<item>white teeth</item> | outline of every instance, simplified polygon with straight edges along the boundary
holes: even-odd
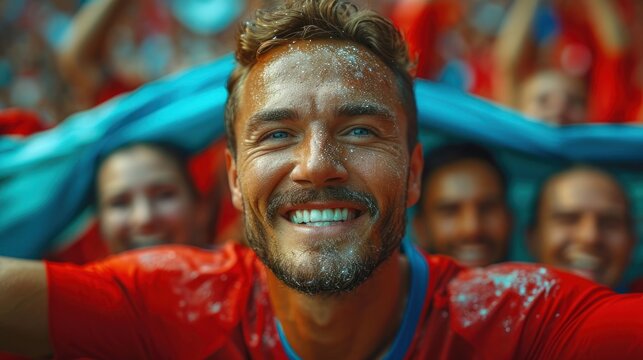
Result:
[[[328,226],[335,222],[346,221],[355,217],[355,211],[345,208],[339,209],[323,209],[301,210],[292,211],[290,214],[290,218],[291,222],[299,224],[307,224],[313,226]]]
[[[334,215],[333,220],[336,221],[341,221],[342,219],[342,210],[340,209],[335,209],[334,211]]]
[[[316,210],[310,210],[310,222],[317,222],[322,220],[322,212],[319,210],[314,209]]]
[[[586,254],[577,253],[570,256],[570,264],[572,268],[583,270],[588,270],[590,271],[599,269],[602,263],[601,259],[595,256]]]
[[[457,258],[461,260],[462,261],[477,261],[483,259],[485,255],[485,253],[481,251],[477,251],[466,250],[457,252]]]

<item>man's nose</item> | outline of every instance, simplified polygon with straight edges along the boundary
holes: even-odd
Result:
[[[462,240],[469,242],[476,242],[480,239],[481,235],[482,227],[482,222],[481,215],[478,210],[475,206],[466,206],[461,209],[459,224]]]
[[[563,124],[565,121],[565,117],[568,106],[567,104],[568,102],[565,96],[560,94],[552,95],[552,96],[548,105],[547,111],[553,122],[557,124]]]
[[[342,158],[343,151],[332,137],[321,130],[306,137],[296,149],[297,164],[291,173],[291,179],[297,183],[311,185],[315,187],[322,187],[346,181],[348,177],[348,173],[344,162],[348,160]]]
[[[130,222],[133,227],[144,230],[152,227],[154,220],[154,212],[153,205],[149,199],[143,198],[138,198],[134,200],[132,211],[130,217]]]
[[[577,226],[575,236],[575,240],[580,243],[590,246],[594,246],[598,245],[600,238],[600,234],[599,221],[596,216],[590,214],[586,214],[588,215],[583,216]]]

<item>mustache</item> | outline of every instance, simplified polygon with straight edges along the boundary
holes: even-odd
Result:
[[[337,201],[343,201],[355,203],[363,206],[373,218],[379,214],[379,209],[376,201],[373,195],[369,193],[353,190],[343,187],[331,187],[333,186],[319,189],[300,189],[273,193],[268,200],[267,215],[269,220],[275,219],[279,209],[285,206],[293,206],[300,205],[312,202]]]

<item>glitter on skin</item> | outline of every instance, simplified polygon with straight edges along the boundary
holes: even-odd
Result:
[[[279,187],[292,191],[302,186],[285,175],[294,169],[295,176],[303,176],[299,168],[290,166],[298,163],[305,155],[306,164],[323,165],[334,171],[348,168],[350,176],[343,180],[352,187],[381,195],[381,201],[399,204],[391,207],[401,212],[408,202],[403,184],[408,184],[408,167],[399,167],[399,160],[409,159],[408,146],[399,140],[406,136],[403,119],[406,112],[399,97],[383,98],[382,92],[373,89],[397,90],[393,73],[372,54],[363,48],[344,41],[320,41],[300,41],[290,45],[284,45],[262,58],[249,75],[240,96],[249,96],[257,101],[239,112],[240,119],[249,119],[249,123],[237,122],[240,154],[236,163],[239,179],[255,178],[249,175],[261,167],[261,174],[275,174],[268,184],[259,185],[250,180],[239,181],[239,187],[252,194],[251,189],[273,189],[255,197],[248,195],[236,205],[245,209],[247,223],[254,229],[266,228],[265,234],[253,233],[248,237],[262,260],[280,270],[271,269],[281,279],[301,291],[331,291],[336,293],[360,283],[362,278],[355,275],[355,265],[372,258],[371,253],[380,253],[390,247],[381,239],[389,239],[382,232],[390,227],[386,221],[376,217],[364,217],[362,221],[376,224],[380,231],[368,226],[361,226],[336,237],[309,244],[289,235],[289,225],[278,221],[271,225],[262,219],[272,219],[263,208],[269,194]],[[337,56],[337,49],[345,49],[361,62],[371,62],[372,74],[364,69],[364,81],[354,75],[360,69],[348,59]],[[375,175],[400,186],[399,191],[372,189],[364,185],[364,180]],[[319,287],[313,287],[308,274],[318,274],[323,265],[327,265],[322,273],[327,279],[319,279]],[[265,141],[266,137],[278,132],[286,141]],[[272,118],[265,116],[272,109],[283,110]],[[348,133],[355,129],[364,131],[366,135]],[[298,63],[304,75],[292,70]],[[276,233],[282,234],[278,241],[271,237]],[[368,237],[377,246],[370,246],[366,241]],[[271,122],[261,122],[256,119],[273,119]],[[346,285],[334,286],[338,281]]]
[[[541,297],[545,298],[554,295],[558,288],[558,282],[555,276],[545,268],[541,267],[536,272],[533,267],[515,268],[514,266],[501,264],[484,269],[471,269],[452,281],[449,287],[451,301],[461,326],[466,328],[482,321],[502,302],[509,302],[511,308],[516,309],[511,316],[503,320],[502,325],[506,333],[510,333],[515,324],[525,317],[531,306],[537,298]]]

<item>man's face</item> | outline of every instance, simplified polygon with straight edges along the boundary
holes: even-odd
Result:
[[[580,81],[558,73],[552,72],[546,72],[537,75],[525,83],[521,98],[520,109],[525,115],[540,119],[551,124],[564,125],[583,123],[587,121],[586,116],[587,116],[586,91],[583,85]]]
[[[493,168],[479,160],[472,159],[459,161],[445,166],[433,173],[424,186],[425,193],[422,216],[415,219],[415,228],[425,247],[431,251],[451,256],[463,264],[469,266],[485,266],[502,260],[506,255],[511,225],[511,219],[508,211],[500,178]]]
[[[152,147],[138,146],[115,153],[104,162],[99,170],[97,181],[99,223],[102,235],[111,251],[115,253],[133,248],[170,243],[187,243],[191,241],[195,226],[196,201],[191,193],[185,178],[177,164],[162,152]]]
[[[628,210],[623,193],[617,184],[606,175],[592,171],[575,171],[552,180],[545,189],[538,218],[538,225],[531,236],[532,247],[540,262],[570,270],[600,283],[613,287],[618,283],[629,262],[630,253],[634,242]]]
[[[277,277],[293,289],[312,294],[332,294],[350,290],[365,280],[377,266],[396,249],[403,235],[405,208],[413,204],[419,196],[418,179],[422,164],[421,147],[417,146],[410,158],[406,138],[407,122],[391,71],[371,53],[351,43],[331,40],[296,41],[279,47],[262,56],[249,73],[241,90],[235,124],[237,151],[236,160],[228,153],[229,178],[235,205],[243,211],[247,238],[252,248]]]

